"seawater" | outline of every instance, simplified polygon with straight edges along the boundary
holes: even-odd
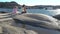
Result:
[[[57,11],[55,10],[50,10],[38,9],[27,9],[27,11],[26,9],[27,13],[35,13],[39,14],[37,13],[41,14],[39,13],[48,15],[52,16],[57,14]],[[1,8],[0,9],[0,13],[1,11],[12,12],[13,10],[13,9]],[[20,12],[22,12],[22,10],[20,9],[17,10]]]

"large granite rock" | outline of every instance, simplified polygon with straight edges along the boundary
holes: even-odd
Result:
[[[60,14],[53,16],[55,18],[59,20],[60,20]]]
[[[58,20],[52,17],[46,15],[43,15],[43,14],[21,14],[21,15],[16,15],[16,16],[13,16],[14,18],[11,17],[11,19],[6,19],[5,17],[3,20],[0,20],[0,34],[60,34],[60,31],[57,31],[56,29],[60,29],[59,25]],[[22,28],[23,27],[23,24],[26,27]],[[15,20],[15,19],[18,19],[18,20]],[[45,28],[42,28],[44,26]],[[22,21],[24,21],[24,23]],[[29,24],[27,24],[28,22]],[[38,28],[37,26],[39,26]],[[47,30],[46,28],[48,28]],[[57,21],[57,22],[56,21]],[[25,25],[24,24],[25,24]],[[37,25],[36,24],[37,24]],[[36,27],[35,27],[36,26]]]

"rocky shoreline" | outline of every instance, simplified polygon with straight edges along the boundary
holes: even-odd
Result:
[[[25,25],[25,28],[22,28],[23,24],[17,22],[11,17],[8,16],[12,16],[11,15],[10,13],[6,13],[4,14],[0,14],[0,18],[2,15],[2,18],[0,20],[0,34],[60,34],[60,32],[56,30],[45,29],[45,28],[36,27],[29,25]],[[17,15],[13,18],[18,18],[19,16],[23,18],[24,20],[25,17],[24,18],[20,15]],[[24,16],[28,16],[26,14]],[[8,18],[9,19],[5,18],[6,17],[8,17]],[[23,14],[22,13],[22,15],[23,15]]]

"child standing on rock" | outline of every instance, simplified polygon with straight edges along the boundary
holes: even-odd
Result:
[[[26,13],[27,13],[26,10],[26,6],[24,5],[22,6],[22,10],[21,14]]]

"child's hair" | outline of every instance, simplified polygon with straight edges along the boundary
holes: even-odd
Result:
[[[25,5],[22,5],[23,8]]]
[[[14,8],[17,8],[17,6],[14,6]]]

